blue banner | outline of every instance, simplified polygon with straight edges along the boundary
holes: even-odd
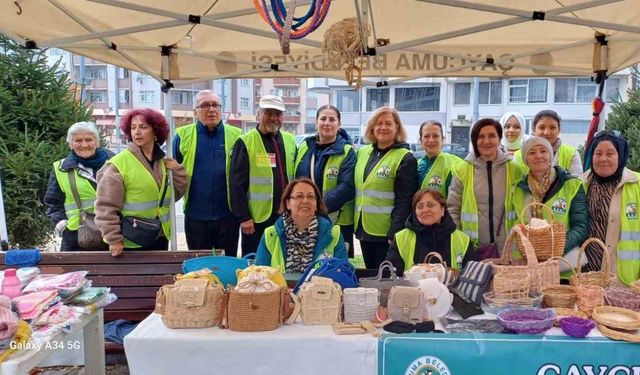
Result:
[[[594,338],[576,339],[566,336],[544,336],[497,334],[407,334],[403,335],[385,335],[380,338],[378,349],[378,375],[425,375],[502,374],[507,375],[520,374],[545,375],[640,375],[640,344],[616,341],[605,338]]]

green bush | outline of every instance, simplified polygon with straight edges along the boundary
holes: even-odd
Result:
[[[66,129],[74,122],[90,120],[90,111],[75,99],[68,76],[57,64],[51,67],[47,65],[44,50],[27,50],[0,35],[0,118],[0,175],[3,185],[3,193],[9,238],[11,246],[24,248],[42,245],[51,239],[52,227],[45,214],[43,200],[52,163],[66,156],[70,152],[66,141]]]
[[[629,92],[628,101],[614,103],[612,107],[612,112],[610,113],[606,122],[606,130],[619,130],[627,140],[629,145],[629,158],[627,162],[627,167],[635,171],[640,171],[640,90]]]

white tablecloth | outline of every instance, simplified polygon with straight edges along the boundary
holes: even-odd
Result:
[[[228,375],[237,374],[269,374],[284,375],[288,374],[371,375],[377,373],[377,338],[370,335],[335,335],[330,326],[306,326],[301,323],[281,327],[274,331],[249,333],[222,330],[216,327],[201,329],[170,329],[165,327],[159,315],[153,313],[125,338],[124,345],[131,374],[167,374],[178,375],[211,373]]]

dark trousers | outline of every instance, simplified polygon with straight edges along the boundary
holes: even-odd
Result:
[[[124,250],[133,251],[159,250],[168,250],[168,246],[169,242],[167,238],[163,236],[161,236],[151,245],[147,247],[131,248],[126,248],[125,246]]]
[[[242,249],[242,256],[252,253],[256,253],[261,239],[266,228],[274,224],[279,215],[272,215],[267,221],[260,223],[254,223],[255,228],[255,232],[253,234],[249,235],[242,233],[242,241],[241,245]]]
[[[354,242],[353,244],[354,236],[354,229],[353,225],[340,225],[341,235],[342,233],[343,239],[344,241],[347,246],[348,252],[348,258],[353,258],[354,256]]]
[[[189,250],[202,250],[225,249],[225,255],[236,257],[237,255],[239,224],[235,218],[227,218],[209,221],[198,220],[185,217],[185,231],[187,243]]]
[[[360,243],[361,248],[366,268],[369,269],[378,269],[381,263],[385,260],[389,247],[388,242],[381,242],[367,241],[361,240]]]

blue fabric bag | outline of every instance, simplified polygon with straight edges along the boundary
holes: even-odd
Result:
[[[243,269],[249,266],[249,260],[256,255],[252,253],[247,255],[241,259],[239,258],[228,256],[208,256],[189,259],[184,261],[182,267],[183,273],[193,272],[204,268],[208,269],[220,279],[224,287],[228,285],[236,285],[237,283],[236,271],[239,269]]]
[[[303,283],[311,279],[312,276],[320,276],[332,279],[332,280],[340,285],[342,289],[349,288],[354,288],[358,286],[358,281],[355,268],[347,259],[343,259],[330,257],[328,258],[319,259],[307,266],[307,267],[295,286],[294,293],[297,293]]]
[[[29,267],[37,265],[41,259],[41,255],[40,250],[36,249],[22,249],[18,250],[11,250],[5,253],[4,262],[6,266],[11,266],[20,268],[23,267]]]

